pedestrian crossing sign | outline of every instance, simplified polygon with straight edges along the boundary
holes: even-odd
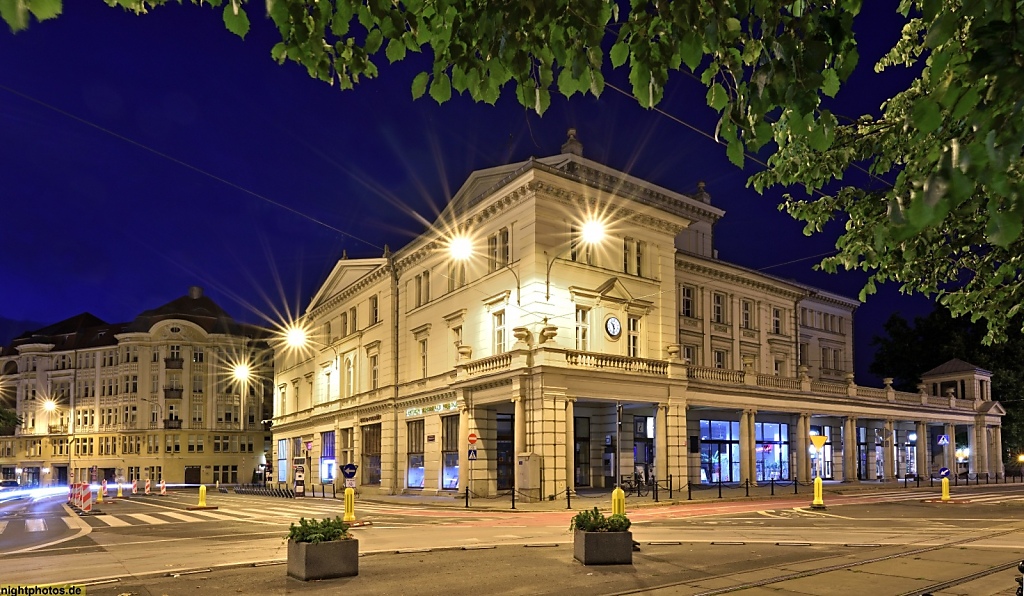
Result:
[[[949,445],[950,441],[949,440],[949,435],[939,435],[938,438],[937,444],[941,446]]]
[[[477,454],[477,450],[475,449],[471,449],[468,453],[468,460],[472,461],[476,461],[478,459]]]

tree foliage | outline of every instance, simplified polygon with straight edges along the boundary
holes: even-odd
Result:
[[[982,341],[987,332],[985,326],[972,322],[966,318],[954,318],[946,308],[938,306],[928,316],[915,318],[913,325],[896,313],[884,325],[886,337],[874,337],[872,344],[878,347],[870,367],[871,373],[894,378],[894,387],[900,390],[915,392],[921,374],[954,358],[961,359],[993,373],[992,382],[993,399],[1002,403],[1008,412],[1003,421],[1003,451],[1015,454],[1024,452],[1024,371],[1020,364],[1024,359],[1024,334],[1015,330],[1008,333],[1005,341],[994,345],[985,345]],[[1022,316],[1018,315],[1010,324],[1019,328]]]
[[[266,9],[282,40],[271,49],[272,59],[299,63],[314,77],[346,89],[377,74],[381,51],[390,63],[427,49],[432,55],[432,68],[413,77],[410,93],[443,102],[456,92],[493,104],[508,84],[522,104],[543,114],[553,93],[601,95],[608,69],[626,68],[635,98],[646,108],[660,103],[670,73],[693,72],[707,88],[706,103],[721,115],[716,130],[734,164],[743,165],[745,153],[771,146],[770,168],[750,181],[758,191],[773,185],[801,185],[822,195],[814,200],[788,197],[783,206],[813,234],[835,217],[845,222],[845,232],[837,242],[838,254],[821,262],[824,270],[861,269],[871,273],[861,297],[873,293],[877,282],[896,281],[904,291],[935,295],[954,314],[987,319],[986,340],[1000,339],[1022,303],[1021,253],[1024,222],[1024,117],[1021,113],[1024,88],[1024,0],[902,0],[897,9],[906,22],[902,35],[875,69],[923,63],[923,71],[906,89],[885,102],[880,119],[865,117],[842,125],[826,106],[859,62],[853,27],[862,0],[710,0],[668,1],[560,0],[509,2],[458,0],[265,0]],[[61,0],[0,0],[0,14],[15,32],[60,13]],[[191,0],[221,10],[226,28],[244,38],[253,4],[240,0]],[[861,165],[893,184],[832,187],[853,167]],[[143,14],[168,0],[105,0],[109,4]]]

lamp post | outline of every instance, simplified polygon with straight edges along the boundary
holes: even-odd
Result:
[[[584,246],[588,247],[598,243],[604,238],[605,232],[604,223],[596,219],[592,219],[585,222],[582,227],[579,239],[571,238],[567,245],[554,255],[549,257],[547,251],[544,251],[546,259],[545,296],[545,301],[550,301],[550,281],[551,271],[554,263],[558,258],[566,252],[580,246]]]
[[[463,262],[469,260],[475,253],[471,239],[465,236],[460,236],[452,239],[449,243],[449,253],[452,259]],[[490,262],[500,266],[512,273],[516,281],[516,288],[517,292],[516,301],[517,305],[521,305],[521,279],[517,271],[513,269],[511,259],[507,261],[503,261],[489,255],[484,256]]]

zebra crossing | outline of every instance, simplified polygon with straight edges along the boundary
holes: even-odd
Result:
[[[0,535],[7,533],[23,532],[30,533],[44,533],[54,530],[78,529],[78,525],[77,518],[72,516],[63,516],[55,517],[52,516],[48,517],[31,517],[10,519],[0,521]]]
[[[941,491],[937,490],[921,491],[893,490],[873,492],[859,495],[843,495],[843,500],[902,501],[914,501],[938,499],[941,497]],[[951,496],[959,500],[964,500],[980,504],[984,503],[995,504],[1014,502],[1024,503],[1024,493],[1017,491],[991,491],[963,490],[961,491],[951,491]]]

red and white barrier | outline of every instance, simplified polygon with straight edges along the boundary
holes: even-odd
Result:
[[[104,479],[101,484],[101,490],[105,499],[107,497],[109,496],[107,490],[107,483],[105,479]]]
[[[160,495],[162,496],[166,496],[166,488],[165,481],[161,479],[160,488]]]
[[[84,490],[84,501],[80,509],[85,513],[91,513],[92,509],[92,494],[90,485],[86,484],[83,484]]]
[[[137,479],[132,481],[131,490],[131,494],[133,495],[137,494],[138,487],[138,483]]]
[[[144,491],[146,495],[150,495],[151,483],[150,478],[145,480]]]

